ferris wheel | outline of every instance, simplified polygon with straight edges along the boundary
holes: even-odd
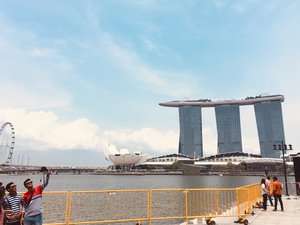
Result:
[[[4,122],[0,129],[0,164],[8,164],[12,163],[12,158],[15,141],[15,134],[13,125],[9,122]]]

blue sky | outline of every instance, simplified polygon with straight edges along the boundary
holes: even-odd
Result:
[[[251,0],[231,0],[191,1],[168,0],[158,1],[151,0],[68,1],[12,1],[0,1],[0,122],[9,121],[14,124],[16,135],[14,163],[17,163],[17,157],[29,159],[30,164],[63,165],[90,165],[103,166],[109,164],[104,159],[103,151],[107,145],[115,145],[118,149],[126,148],[130,151],[140,151],[152,156],[177,152],[179,128],[178,109],[161,107],[157,103],[180,99],[239,99],[264,93],[285,95],[286,100],[283,104],[284,122],[287,142],[293,144],[295,150],[299,148],[298,129],[300,122],[299,118],[300,26],[300,2],[295,0]],[[241,107],[244,151],[258,153],[258,143],[253,107]],[[214,113],[213,109],[204,109],[203,114],[204,149],[207,155],[216,154],[216,133]]]

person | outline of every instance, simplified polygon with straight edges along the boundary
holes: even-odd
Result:
[[[268,191],[266,190],[265,179],[266,178],[262,178],[261,181],[261,189],[263,200],[263,211],[266,211],[267,209],[267,201]]]
[[[265,179],[266,189],[268,192],[268,196],[267,196],[269,200],[271,206],[273,206],[272,195],[270,189],[271,184],[270,177],[271,176],[267,176],[266,181]]]
[[[23,198],[17,191],[17,186],[13,182],[9,182],[6,186],[6,190],[8,191],[8,195],[4,196],[3,203],[2,205],[5,212],[4,213],[4,223],[8,225],[19,225],[23,224],[23,208],[24,202]]]
[[[4,193],[5,195],[5,187],[4,187],[2,182],[0,182],[0,193]]]
[[[276,176],[274,176],[273,179],[273,193],[275,201],[275,207],[273,211],[277,211],[277,207],[278,201],[279,200],[281,208],[281,211],[284,211],[282,197],[282,185],[278,180]]]
[[[24,181],[24,185],[27,190],[27,191],[23,196],[25,204],[25,206],[24,225],[42,225],[43,222],[42,217],[42,211],[43,213],[42,204],[42,193],[44,189],[48,184],[50,176],[50,170],[44,167],[42,167],[42,171],[44,170],[46,173],[46,180],[43,180],[43,184],[35,187],[33,187],[33,183],[29,178]]]
[[[1,181],[0,184],[0,225],[3,225],[4,215],[4,211],[3,207],[2,207],[5,194],[5,189],[3,189],[4,187]]]

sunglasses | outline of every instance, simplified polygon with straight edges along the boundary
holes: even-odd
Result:
[[[29,181],[25,183],[26,185],[34,183],[31,181]]]
[[[9,187],[11,188],[15,188],[17,185],[14,184]]]

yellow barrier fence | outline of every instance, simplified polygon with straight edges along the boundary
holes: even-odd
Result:
[[[107,223],[114,224],[177,224],[185,222],[188,224],[188,219],[202,218],[206,219],[208,224],[214,224],[212,219],[218,217],[233,217],[238,218],[240,222],[247,224],[246,215],[251,214],[257,201],[261,200],[260,184],[255,184],[237,188],[190,189],[152,189],[118,190],[84,191],[60,192],[43,192],[44,223],[48,225],[61,224],[71,225],[84,224],[103,224]]]

